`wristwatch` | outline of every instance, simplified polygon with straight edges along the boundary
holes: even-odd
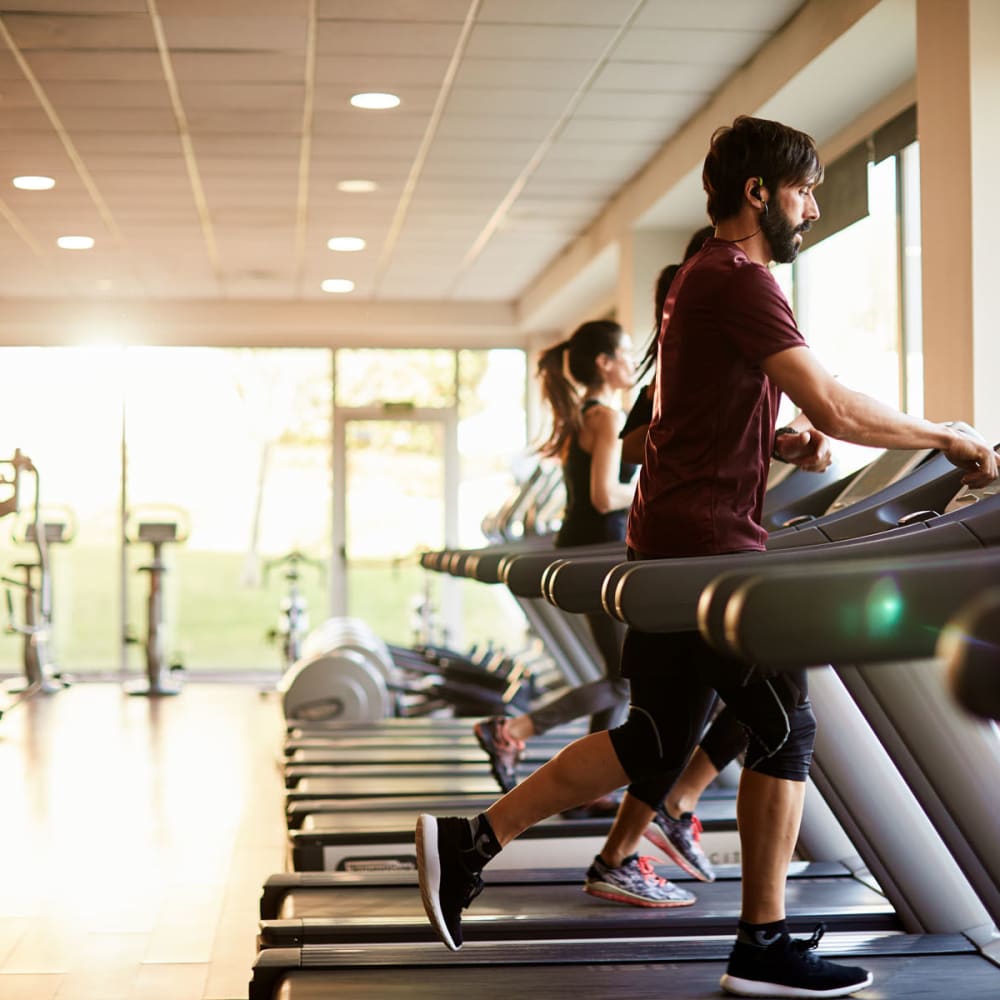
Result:
[[[799,433],[795,428],[788,426],[775,429],[774,436],[774,441],[772,448],[771,457],[776,460],[781,461],[787,461],[777,452],[777,440],[779,436]]]

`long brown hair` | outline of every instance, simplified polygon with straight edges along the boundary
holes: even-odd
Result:
[[[567,339],[545,350],[538,357],[537,370],[543,398],[552,411],[552,428],[548,437],[539,447],[539,452],[546,457],[556,457],[563,454],[570,441],[579,431],[582,425],[579,386],[584,389],[597,388],[602,380],[597,367],[597,359],[602,355],[613,356],[619,348],[624,331],[618,323],[608,320],[598,320],[584,323]]]

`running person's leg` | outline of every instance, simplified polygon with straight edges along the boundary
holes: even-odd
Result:
[[[652,823],[645,835],[677,864],[694,877],[704,881],[714,881],[714,869],[700,842],[701,827],[696,812],[701,796],[727,765],[745,751],[747,742],[746,730],[730,710],[723,708],[710,725],[692,754],[683,772],[656,808]]]
[[[620,674],[620,658],[624,626],[602,614],[587,617],[604,665],[605,678],[573,687],[561,695],[519,716],[511,718],[497,716],[479,721],[472,727],[477,740],[489,759],[492,773],[503,791],[509,792],[517,783],[517,766],[523,754],[525,742],[558,726],[585,716],[591,716],[589,731],[593,733],[609,729],[620,723],[628,712],[629,684]]]
[[[695,671],[684,670],[676,663],[670,693],[678,706],[677,714],[657,727],[648,707],[634,697],[628,720],[613,734],[633,733],[620,739],[633,749],[628,771],[619,759],[618,748],[608,732],[593,733],[570,744],[486,811],[473,819],[420,817],[417,824],[417,852],[422,896],[427,914],[444,942],[453,949],[461,946],[461,912],[480,889],[480,871],[499,850],[526,829],[545,818],[605,794],[632,781],[649,781],[658,787],[655,803],[677,778],[705,721],[715,695]],[[634,633],[630,632],[623,653],[623,668],[630,656],[645,655],[645,646],[632,640]],[[646,685],[656,700],[661,700],[662,688]]]
[[[740,831],[743,873],[741,918],[737,938],[721,985],[729,992],[747,996],[832,997],[849,995],[872,983],[872,975],[862,968],[841,965],[821,959],[814,951],[824,931],[820,925],[810,939],[793,940],[785,924],[785,883],[801,820],[805,787],[811,765],[816,725],[809,698],[805,671],[771,678],[756,672],[750,676],[742,665],[726,661],[705,645],[700,661],[730,710],[746,727],[749,739],[738,797],[738,822]]]

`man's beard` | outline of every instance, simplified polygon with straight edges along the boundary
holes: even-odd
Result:
[[[801,245],[794,240],[795,234],[804,233],[812,226],[807,220],[796,227],[792,225],[788,218],[779,208],[775,210],[762,212],[760,223],[760,228],[770,247],[772,259],[778,263],[790,263],[796,259]]]

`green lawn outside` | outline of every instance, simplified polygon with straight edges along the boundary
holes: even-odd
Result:
[[[167,618],[171,628],[170,657],[176,653],[189,671],[272,671],[281,665],[280,647],[267,641],[267,632],[277,624],[280,601],[288,586],[278,571],[259,587],[243,586],[243,554],[197,551],[182,547],[167,553],[168,571],[165,578]],[[54,553],[54,645],[58,665],[69,674],[119,669],[118,555],[112,550],[73,545]],[[424,594],[427,573],[414,562],[387,568],[384,564],[352,567],[349,585],[350,614],[368,623],[386,641],[407,645],[413,642],[414,606]],[[464,647],[491,640],[509,649],[523,644],[523,621],[507,595],[498,589],[470,583],[462,585]],[[140,640],[145,631],[147,575],[136,571],[146,553],[130,553],[130,625]],[[307,600],[313,628],[327,619],[327,586],[313,569],[305,568],[300,585]],[[0,672],[15,674],[21,671],[21,640],[16,636],[0,637]],[[141,644],[130,648],[129,669],[138,672],[144,668]],[[432,604],[437,582],[431,578]]]

